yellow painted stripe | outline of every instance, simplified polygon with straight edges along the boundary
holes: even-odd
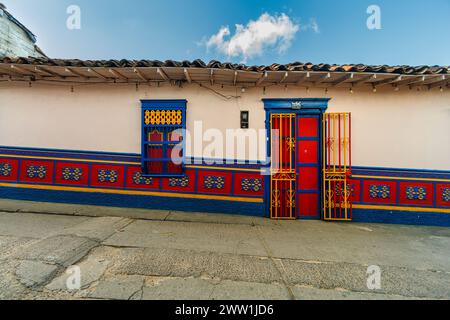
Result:
[[[57,161],[62,161],[95,163],[114,164],[141,165],[141,162],[134,162],[116,161],[102,160],[88,159],[66,158],[51,157],[39,156],[29,156],[15,155],[1,154],[0,158],[9,158],[32,159],[42,160]],[[223,167],[205,166],[198,166],[186,165],[186,168],[195,169],[207,169],[216,170],[233,171],[256,172],[261,172],[261,169],[232,168]]]
[[[443,182],[450,182],[450,179],[445,179],[425,178],[421,178],[407,177],[403,177],[383,176],[375,176],[357,175],[352,175],[352,178],[372,179],[392,180],[401,180],[424,181]]]
[[[186,165],[186,168],[193,169],[202,169],[215,170],[234,171],[235,171],[256,172],[261,173],[261,169],[254,169],[236,168],[221,167],[207,166],[198,166]]]
[[[185,194],[177,193],[157,192],[141,191],[129,190],[109,189],[95,188],[88,188],[70,187],[46,185],[34,185],[7,183],[0,183],[0,187],[10,187],[26,189],[48,190],[55,191],[70,191],[75,192],[98,193],[132,195],[150,196],[195,199],[218,200],[229,201],[233,201],[255,203],[262,203],[265,201],[260,198],[248,198],[229,196],[204,195],[196,194]]]
[[[432,208],[410,207],[392,206],[388,206],[366,205],[353,205],[354,210],[355,209],[368,209],[381,210],[398,211],[419,212],[429,212],[446,213],[450,213],[450,209]]]

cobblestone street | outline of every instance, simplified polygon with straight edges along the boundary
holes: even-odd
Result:
[[[0,204],[5,212],[0,213],[0,299],[9,299],[385,299],[450,298],[450,229],[393,225],[326,223],[318,221],[281,222],[258,218],[217,215],[91,207],[84,207],[23,202],[21,212],[13,212],[18,203],[2,200]],[[367,288],[367,270],[369,265],[379,265],[382,271],[381,289],[373,291]],[[81,289],[72,291],[67,288],[67,268],[75,265],[81,269]],[[135,218],[121,218],[121,213]]]

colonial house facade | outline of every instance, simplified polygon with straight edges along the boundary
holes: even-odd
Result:
[[[396,67],[384,66],[308,64],[298,63],[255,67],[216,62],[134,61],[91,61],[30,58],[2,58],[0,64],[0,198],[141,208],[254,215],[278,219],[320,219],[336,221],[379,222],[450,226],[450,99],[448,67]]]

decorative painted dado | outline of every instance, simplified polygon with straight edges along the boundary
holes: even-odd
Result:
[[[83,172],[82,168],[71,168],[67,167],[62,169],[62,178],[65,180],[76,181],[80,181],[81,177],[82,179]]]
[[[12,166],[8,163],[1,163],[0,166],[0,176],[9,177],[11,175],[12,171]]]
[[[388,199],[390,198],[391,192],[390,187],[387,185],[371,185],[369,189],[370,189],[370,196],[371,198]]]
[[[185,176],[186,177],[176,178],[169,178],[169,186],[174,187],[188,187],[189,185],[189,181],[190,181],[189,177]]]
[[[103,170],[103,169],[98,171],[98,178],[97,178],[99,182],[104,182],[115,183],[118,179],[118,171],[116,170],[109,170],[107,169]]]
[[[450,188],[443,188],[442,191],[442,201],[445,202],[450,202]]]
[[[406,190],[406,198],[410,200],[426,200],[427,198],[427,189],[423,187],[408,187]]]
[[[81,199],[86,203],[135,207],[164,208],[169,204],[174,205],[169,209],[184,210],[186,205],[183,199],[187,199],[194,210],[264,215],[265,178],[261,174],[261,165],[237,164],[212,166],[204,164],[187,166],[183,177],[142,177],[139,155],[123,155],[113,154],[39,151],[34,149],[5,149],[0,147],[0,183],[1,197],[15,199],[35,199],[39,201],[64,201],[67,187],[72,191],[81,190],[69,197],[76,203]],[[372,168],[353,168],[352,176],[347,186],[351,191],[356,214],[363,208],[369,208],[369,213],[358,221],[377,221],[377,217],[384,217],[382,222],[388,222],[391,216],[405,217],[416,223],[421,211],[431,212],[450,209],[450,173],[425,173],[413,171],[391,171]],[[136,194],[145,199],[137,202],[136,198],[115,200],[116,193],[125,197],[132,197]],[[316,203],[315,199],[308,199],[301,191],[296,197],[304,202]],[[300,171],[300,176],[309,177],[308,170]],[[266,196],[275,198],[282,196],[267,192]],[[279,201],[289,201],[295,198],[286,199],[280,197]],[[379,214],[386,211],[386,217]],[[449,213],[440,213],[446,217]],[[214,199],[209,202],[200,201]],[[307,185],[304,189],[312,188]]]
[[[47,172],[47,167],[45,166],[37,166],[31,165],[33,166],[28,166],[27,169],[26,174],[28,178],[32,178],[33,179],[37,178],[42,179],[46,178]]]
[[[249,191],[258,192],[262,190],[262,179],[253,179],[245,178],[241,180],[241,190],[244,191]]]
[[[220,190],[224,188],[225,186],[225,178],[220,176],[205,176],[204,179],[204,184],[206,189],[218,189]]]
[[[133,182],[137,185],[150,185],[153,183],[153,179],[150,177],[144,177],[141,172],[135,172],[133,176]]]

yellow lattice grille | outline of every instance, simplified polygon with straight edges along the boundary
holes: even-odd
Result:
[[[182,125],[182,110],[145,110],[145,125]]]

